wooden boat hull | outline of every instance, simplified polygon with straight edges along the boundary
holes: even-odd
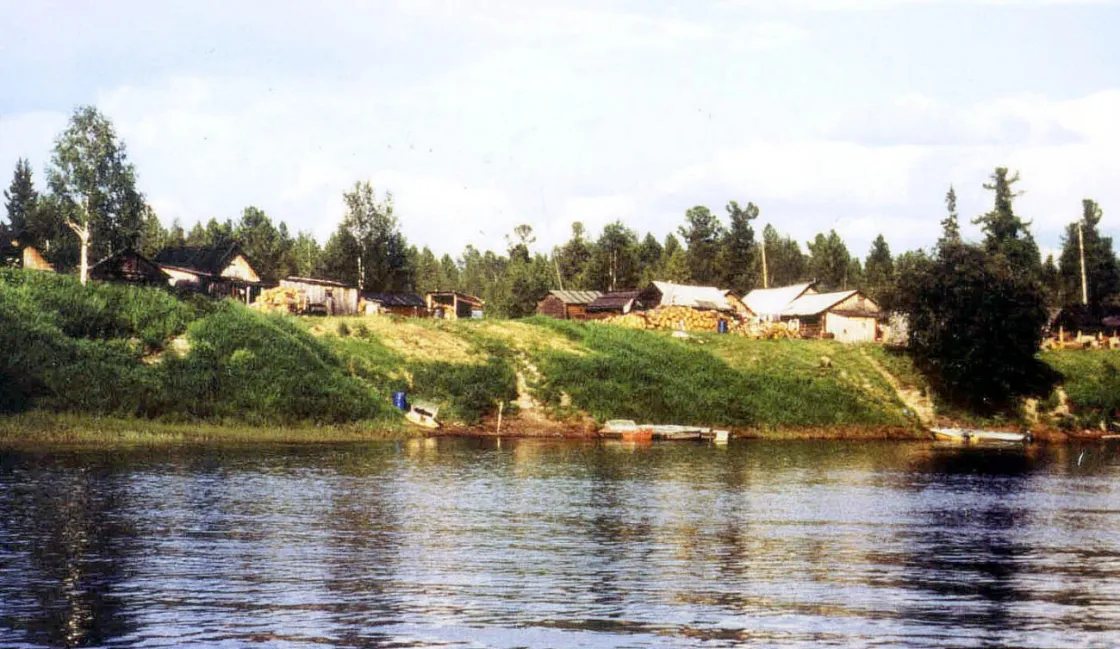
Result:
[[[657,424],[646,424],[640,425],[630,420],[611,420],[606,423],[599,433],[601,437],[628,440],[691,441],[709,439],[724,442],[729,438],[729,430],[717,430],[709,427]]]

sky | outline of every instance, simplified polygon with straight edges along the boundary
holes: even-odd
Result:
[[[515,225],[529,223],[538,237],[533,248],[544,253],[567,239],[576,220],[594,234],[614,219],[660,238],[681,226],[687,208],[704,204],[726,220],[726,202],[757,203],[767,223],[803,242],[834,228],[860,258],[881,232],[896,253],[934,244],[949,184],[956,187],[966,237],[981,237],[971,218],[990,209],[991,195],[982,186],[997,165],[1021,172],[1017,207],[1046,253],[1059,249],[1064,225],[1079,217],[1083,197],[1102,203],[1104,233],[1120,238],[1120,6],[1108,0],[718,0],[713,2],[506,0],[451,1],[129,0],[99,2],[0,0],[0,184],[7,185],[18,157],[29,158],[41,186],[53,142],[77,106],[93,104],[112,120],[137,170],[139,187],[166,225],[237,217],[250,204],[324,242],[345,214],[341,194],[360,180],[390,194],[409,242],[455,256],[468,244],[502,252]]]

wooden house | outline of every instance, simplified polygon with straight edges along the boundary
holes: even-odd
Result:
[[[807,282],[788,286],[763,289],[755,289],[746,294],[742,300],[752,317],[767,321],[779,321],[789,305],[804,295],[817,293],[813,288],[815,282]]]
[[[559,319],[572,319],[579,320],[586,319],[586,310],[588,305],[603,294],[597,291],[562,290],[552,290],[537,303],[537,313]]]
[[[644,310],[644,306],[640,301],[641,291],[633,290],[629,291],[615,291],[602,294],[588,304],[585,310],[585,319],[596,320],[608,318],[629,313],[633,310]]]
[[[157,265],[133,249],[125,249],[104,258],[92,266],[89,271],[89,277],[95,280],[154,286],[168,287],[171,277]]]
[[[800,331],[803,337],[830,337],[842,342],[875,342],[878,338],[878,322],[885,315],[877,304],[857,290],[823,293],[804,292],[786,307],[781,316],[782,320],[790,323]]]
[[[392,314],[406,317],[423,318],[429,315],[425,299],[416,294],[396,293],[385,293],[363,292],[361,295],[362,313],[367,315],[380,314]]]
[[[54,268],[43,256],[37,248],[30,244],[24,233],[8,233],[0,232],[0,267],[22,268],[30,270],[40,270],[53,272]]]
[[[452,291],[441,291],[425,293],[425,305],[432,318],[445,319],[481,319],[484,314],[484,301],[480,298],[463,293]]]
[[[308,307],[332,315],[351,315],[359,313],[359,290],[357,286],[329,280],[291,276],[281,280],[279,284],[281,288],[295,289],[306,294]]]
[[[171,277],[170,284],[174,287],[197,291],[216,297],[229,297],[250,303],[259,295],[261,288],[261,279],[236,242],[219,246],[171,247],[160,250],[152,260]]]

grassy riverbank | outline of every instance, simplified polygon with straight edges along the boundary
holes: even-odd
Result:
[[[536,318],[519,321],[435,321],[388,317],[300,318],[264,315],[238,305],[197,298],[181,300],[161,290],[98,284],[82,287],[71,277],[0,270],[0,410],[12,414],[0,419],[0,439],[16,440],[34,437],[57,441],[124,440],[343,440],[410,434],[401,414],[389,405],[392,392],[405,389],[411,397],[436,403],[449,432],[493,432],[501,409],[504,433],[586,434],[610,418],[728,427],[743,435],[770,437],[919,437],[923,426],[945,418],[974,421],[937,403],[905,354],[894,354],[874,345],[850,346],[828,341],[757,341],[705,333],[678,339],[666,333]],[[1063,352],[1042,356],[1065,376],[1069,413],[1061,425],[1086,426],[1116,407],[1120,352]],[[1061,400],[1056,394],[1039,408],[1048,412]],[[1017,412],[996,423],[1020,425]]]

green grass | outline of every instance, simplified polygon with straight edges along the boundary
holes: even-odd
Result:
[[[1063,376],[1062,385],[1069,399],[1071,412],[1078,426],[1086,428],[1096,427],[1103,422],[1116,422],[1120,415],[1120,350],[1045,351],[1041,355],[1042,360]]]
[[[560,408],[566,394],[573,406],[599,419],[626,418],[656,423],[706,424],[745,427],[901,426],[910,425],[892,392],[855,349],[828,342],[794,341],[753,341],[733,336],[697,335],[683,341],[662,332],[637,331],[598,324],[532,319],[533,324],[556,332],[590,351],[582,355],[540,348],[533,353],[543,376],[539,390],[541,397],[554,408]],[[822,354],[833,358],[833,369],[820,369]]]

